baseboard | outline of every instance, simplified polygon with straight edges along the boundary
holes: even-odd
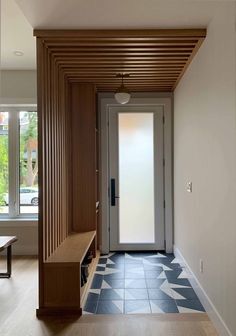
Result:
[[[77,318],[81,316],[82,314],[82,310],[81,308],[73,307],[50,307],[46,308],[40,308],[36,309],[36,315],[38,319],[42,319],[47,317],[72,318]]]
[[[222,318],[214,305],[201,285],[199,281],[192,270],[188,264],[186,260],[180,251],[175,245],[174,247],[174,254],[176,258],[180,260],[180,264],[185,267],[187,272],[191,274],[191,278],[189,280],[191,284],[199,298],[207,313],[210,319],[218,332],[220,336],[233,336],[233,335],[230,331]]]

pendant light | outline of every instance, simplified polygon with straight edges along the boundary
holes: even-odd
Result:
[[[129,74],[120,73],[115,76],[122,79],[121,85],[117,90],[115,94],[115,98],[118,103],[123,104],[127,104],[129,101],[131,97],[131,95],[129,91],[125,86],[123,82],[124,81],[124,77],[129,77]]]

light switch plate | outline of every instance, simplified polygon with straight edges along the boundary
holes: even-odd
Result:
[[[192,192],[192,182],[188,182],[187,185],[187,192],[193,193]]]

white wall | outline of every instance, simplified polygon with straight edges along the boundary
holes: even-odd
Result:
[[[37,88],[36,71],[32,70],[1,70],[1,103],[8,104],[35,104],[37,100]]]
[[[224,2],[219,4],[214,17],[209,24],[207,38],[177,88],[174,95],[174,201],[175,245],[180,251],[188,263],[217,310],[233,335],[236,335],[236,181],[236,112],[235,99],[236,87],[235,83],[236,77],[235,68],[236,64],[235,3]],[[186,184],[189,180],[193,182],[193,193],[186,192]],[[200,257],[204,263],[204,272],[200,274],[199,267]]]
[[[36,104],[37,99],[36,94],[36,71],[29,70],[25,71],[6,70],[1,72],[1,104]],[[18,238],[18,242],[15,243],[13,247],[13,254],[27,255],[28,254],[36,255],[38,252],[38,225],[37,221],[9,220],[11,221],[1,220],[0,218],[0,235],[16,235]]]
[[[4,222],[0,221],[0,235],[6,235],[4,236],[13,235],[17,236],[18,240],[13,246],[12,251],[14,255],[38,255],[38,225],[37,221],[26,221],[20,220],[18,221],[10,221]]]

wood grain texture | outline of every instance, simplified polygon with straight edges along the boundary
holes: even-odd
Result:
[[[95,232],[84,243],[85,239],[70,240],[72,231],[80,232],[96,231],[96,170],[95,157],[96,153],[95,134],[96,117],[95,104],[95,88],[93,84],[83,84],[76,88],[75,96],[72,89],[74,83],[70,84],[68,76],[63,72],[50,49],[46,45],[43,40],[37,39],[37,50],[39,134],[39,155],[40,159],[39,174],[39,188],[40,192],[39,213],[39,307],[38,314],[54,314],[64,311],[81,313],[80,300],[80,270],[82,259],[89,247],[95,256],[96,245],[94,237]],[[63,253],[60,253],[62,244],[69,241]],[[56,255],[57,261],[47,262]]]
[[[66,263],[55,263],[45,263],[44,289],[44,305],[43,309],[54,308],[58,308],[53,310],[61,311],[59,309],[69,308],[73,309],[75,308],[80,309],[80,262]]]
[[[72,230],[76,232],[83,232],[96,230],[96,179],[96,141],[95,137],[96,119],[95,100],[96,102],[95,87],[93,84],[82,84],[74,83],[70,85],[71,99],[71,115],[72,151],[72,195],[72,212],[73,216],[72,221]]]
[[[18,240],[16,236],[0,236],[0,251],[2,251],[7,248],[7,247],[11,245]]]
[[[115,91],[121,82],[115,77],[116,73],[121,72],[130,74],[129,78],[125,78],[125,83],[131,91],[139,91],[143,92],[148,91],[173,91],[186,70],[189,64],[204,40],[206,36],[206,29],[143,29],[141,30],[35,30],[33,34],[43,41],[53,56],[55,61],[63,72],[67,75],[68,79],[77,82],[91,83],[95,84],[98,91]],[[142,76],[137,76],[136,73],[142,73]],[[161,75],[157,72],[161,70]]]
[[[47,260],[45,264],[54,263],[62,263],[60,264],[67,263],[81,263],[83,260],[96,235],[96,231],[89,231],[91,232],[77,233],[71,233],[64,241]]]
[[[80,319],[76,318],[66,319],[63,316],[45,319],[44,321],[37,319],[35,315],[35,309],[37,306],[37,293],[38,287],[37,283],[38,271],[38,263],[37,258],[21,257],[17,258],[13,258],[13,265],[15,276],[10,282],[8,279],[2,279],[0,288],[1,296],[0,315],[1,335],[6,336],[14,336],[18,335],[31,336],[55,336],[53,335],[68,336],[80,335],[87,336],[121,336],[137,335],[160,336],[218,336],[217,332],[206,314],[164,314],[144,315],[140,314],[136,315],[115,315],[111,316],[107,315],[102,315],[92,316],[84,315]],[[4,260],[0,260],[0,268],[5,266]]]

